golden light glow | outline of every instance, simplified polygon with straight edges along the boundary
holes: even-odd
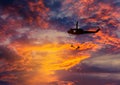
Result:
[[[94,39],[94,43],[89,41],[87,42],[81,43],[77,43],[74,41],[75,42],[73,47],[71,47],[71,44],[67,43],[62,44],[54,43],[54,41],[51,43],[47,43],[46,39],[46,43],[38,45],[35,44],[19,43],[13,39],[13,43],[9,45],[9,47],[15,49],[15,52],[20,56],[21,56],[20,60],[16,61],[12,67],[12,65],[7,68],[10,68],[5,71],[16,70],[20,70],[20,71],[24,70],[28,72],[33,72],[29,74],[31,78],[32,79],[27,79],[25,80],[27,84],[24,85],[45,85],[41,83],[59,81],[59,76],[56,73],[56,71],[61,70],[68,70],[74,66],[80,63],[81,61],[90,57],[91,52],[95,51],[104,47],[103,44],[107,44],[110,45],[115,46],[120,49],[120,39],[119,39],[114,35],[109,35],[109,34],[111,30],[107,29],[101,28],[100,32],[90,36]],[[100,22],[99,26],[107,27],[107,23],[109,25],[119,26],[113,18],[117,18],[116,19],[120,17],[119,13],[115,12],[113,7],[109,4],[103,3],[101,2],[97,4],[94,0],[80,0],[76,1],[72,0],[66,0],[61,3],[60,13],[62,13],[58,16],[62,15],[66,15],[62,17],[75,17],[71,15],[73,15],[77,16],[78,22],[80,18],[84,18],[83,19],[83,23],[87,25],[88,21],[89,22],[93,23]],[[38,27],[43,29],[45,28],[49,29],[52,25],[55,29],[57,26],[55,22],[55,27],[53,26],[54,24],[50,19],[51,15],[48,16],[48,15],[51,10],[45,6],[43,0],[38,0],[38,2],[35,2],[29,1],[28,5],[31,12],[34,12],[31,14],[27,13],[27,17],[26,22],[29,22],[29,24],[35,23]],[[17,20],[17,23],[16,20],[11,20],[6,23],[6,24],[2,26],[4,30],[0,32],[1,36],[1,41],[6,41],[4,40],[18,34],[13,31],[17,27],[22,28],[22,26],[24,22]],[[32,34],[34,35],[34,27],[33,30],[31,28],[31,33],[26,33],[27,37]],[[68,84],[66,85],[73,85],[73,82],[68,82]],[[11,30],[8,34],[6,32],[8,29]],[[35,17],[35,14],[33,18],[33,15],[31,15],[35,13],[37,13]],[[32,39],[31,38],[31,43],[35,41],[36,39],[32,41]],[[63,24],[63,28],[60,27],[60,29],[64,29],[64,25]],[[95,29],[91,28],[95,31],[97,27],[93,28]],[[79,46],[81,48],[77,49],[75,49]],[[36,40],[40,43],[42,41]],[[119,27],[114,30],[119,29],[120,29]],[[51,17],[55,16],[56,18],[56,14]],[[105,31],[107,32],[105,34],[104,30]],[[59,42],[58,40],[55,42]],[[92,17],[94,18],[89,18]],[[59,23],[58,26],[59,28]],[[90,30],[92,29],[87,29]],[[81,20],[82,23],[82,19]]]
[[[31,80],[28,81],[34,85],[34,83],[39,82],[46,82],[57,81],[59,77],[56,74],[55,76],[55,71],[60,70],[67,70],[72,67],[75,66],[75,65],[81,63],[79,62],[89,57],[89,54],[85,53],[87,54],[79,54],[79,52],[77,53],[72,53],[76,50],[74,48],[70,47],[70,44],[50,44],[38,45],[20,44],[16,43],[10,46],[14,46],[14,47],[19,55],[21,55],[26,62],[24,62],[22,63],[26,63],[33,66],[32,70],[36,70],[34,75]],[[81,46],[80,50],[83,51],[81,50],[86,50],[92,47],[88,46],[84,47],[84,46],[83,44],[83,48],[81,44]],[[91,46],[93,45],[91,42]],[[37,79],[42,79],[40,80]]]

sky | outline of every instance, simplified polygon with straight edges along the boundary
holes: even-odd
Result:
[[[120,61],[119,63],[120,57],[120,0],[18,0],[0,0],[0,85],[120,85]],[[99,28],[101,29],[98,33],[92,34],[76,35],[68,34],[67,31],[72,28],[75,28],[76,21],[80,22],[78,26],[84,30],[95,30]],[[71,45],[72,44],[75,46],[71,47]],[[79,46],[79,49],[75,49]]]

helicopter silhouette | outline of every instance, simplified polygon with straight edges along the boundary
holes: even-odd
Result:
[[[78,35],[83,34],[96,33],[101,29],[99,28],[95,31],[84,31],[83,29],[79,28],[78,24],[78,20],[76,23],[76,28],[73,28],[67,31],[70,35],[71,34]]]
[[[75,48],[77,50],[81,47],[79,46],[75,47],[72,43],[71,46],[71,47]]]

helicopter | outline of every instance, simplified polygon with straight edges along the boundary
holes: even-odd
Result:
[[[67,33],[75,35],[86,34],[92,33],[96,33],[101,29],[99,28],[95,31],[86,31],[81,28],[79,28],[78,24],[78,20],[76,23],[76,28],[71,28],[71,29],[67,31]]]

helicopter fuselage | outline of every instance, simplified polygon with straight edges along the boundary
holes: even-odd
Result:
[[[84,30],[80,29],[74,29],[76,28],[68,30],[68,33],[71,34],[83,34]]]
[[[97,29],[96,31],[85,31],[82,29],[74,29],[76,28],[68,30],[68,33],[71,34],[77,35],[84,34],[92,33],[96,33],[101,29]]]

